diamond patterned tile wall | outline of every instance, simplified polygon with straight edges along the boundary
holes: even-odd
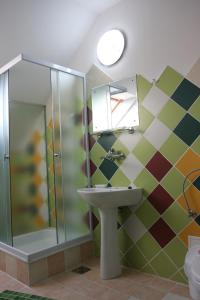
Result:
[[[188,235],[200,236],[200,205],[198,200],[200,193],[200,172],[196,176],[193,183],[187,186],[186,191],[192,208],[197,210],[198,215],[195,220],[188,218],[182,190],[184,177],[192,168],[200,167],[200,99],[199,88],[171,67],[167,66],[154,86],[140,74],[137,79],[140,124],[138,129],[133,135],[125,133],[115,133],[100,137],[94,136],[91,146],[90,158],[95,168],[92,178],[92,185],[106,183],[112,186],[127,186],[133,183],[138,187],[142,187],[144,191],[143,201],[136,208],[120,208],[119,213],[118,226],[120,250],[121,250],[122,262],[126,265],[182,282],[187,282],[183,269],[184,259],[187,249]],[[119,163],[100,159],[112,148],[123,151],[127,158]],[[95,228],[94,232],[96,253],[100,253],[100,227],[97,221],[99,216],[95,209]]]

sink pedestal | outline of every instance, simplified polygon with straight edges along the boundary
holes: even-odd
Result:
[[[100,214],[101,226],[101,247],[100,270],[100,274],[102,279],[109,279],[117,277],[121,274],[120,255],[119,250],[117,230],[117,212],[118,212],[117,208],[100,208],[99,210]]]

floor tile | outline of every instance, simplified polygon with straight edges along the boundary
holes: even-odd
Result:
[[[169,293],[161,300],[188,300],[192,298],[188,298],[181,296],[171,293]]]
[[[190,298],[189,289],[187,286],[179,284],[176,284],[176,285],[172,290],[171,292],[178,295]]]

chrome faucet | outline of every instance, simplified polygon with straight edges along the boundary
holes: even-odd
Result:
[[[109,150],[107,154],[103,157],[100,158],[102,159],[106,159],[112,161],[118,160],[125,159],[125,155],[124,153],[120,151],[115,151],[113,148]]]

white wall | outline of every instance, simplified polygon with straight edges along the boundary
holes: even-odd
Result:
[[[99,67],[114,80],[130,76],[136,73],[142,74],[150,80],[158,77],[166,65],[170,65],[181,73],[186,75],[200,55],[200,0],[121,0],[118,4],[97,17],[95,24],[93,25],[76,53],[71,58],[69,62],[72,68],[78,69],[84,72],[88,71],[93,63]],[[96,45],[99,38],[105,31],[112,28],[118,28],[124,31],[127,37],[127,48],[122,60],[112,67],[107,68],[100,65],[96,58]]]

